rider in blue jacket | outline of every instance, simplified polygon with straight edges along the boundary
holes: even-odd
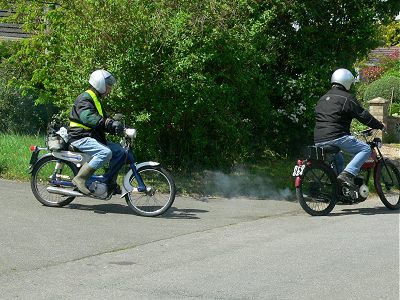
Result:
[[[88,154],[92,157],[90,161],[84,164],[72,181],[83,194],[90,194],[90,190],[86,186],[86,180],[98,169],[110,161],[110,169],[115,163],[119,161],[124,154],[123,148],[118,144],[107,141],[105,133],[121,134],[124,128],[122,123],[107,117],[106,113],[102,105],[102,101],[109,95],[116,81],[113,75],[105,70],[96,70],[90,76],[89,80],[90,88],[78,96],[71,110],[69,117],[70,122],[68,132],[70,137],[69,144],[80,151]]]
[[[354,187],[354,177],[358,174],[363,163],[368,159],[371,154],[371,149],[369,145],[363,142],[358,140],[350,134],[350,125],[353,119],[356,119],[365,125],[375,129],[385,129],[384,125],[363,108],[353,95],[348,92],[355,79],[351,72],[346,69],[338,69],[332,75],[331,80],[332,88],[324,95],[319,100],[315,108],[315,118],[316,122],[314,132],[314,141],[317,146],[331,145],[336,146],[343,151],[354,156],[343,171],[343,155],[339,152],[336,156],[336,160],[340,174],[339,173],[338,180],[346,185]]]

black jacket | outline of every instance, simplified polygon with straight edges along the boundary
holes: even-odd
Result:
[[[355,97],[340,87],[334,86],[323,96],[319,100],[315,108],[315,114],[316,122],[314,132],[314,142],[316,143],[330,141],[350,134],[350,125],[353,117],[365,125],[375,129],[383,129],[383,124],[375,118],[359,104]]]
[[[103,144],[107,143],[105,134],[106,130],[105,125],[106,116],[103,106],[102,108],[103,116],[100,115],[91,96],[86,92],[85,92],[78,96],[71,110],[69,117],[70,121],[78,123],[88,127],[87,129],[80,127],[76,127],[70,126],[68,131],[70,138],[69,143],[71,143],[82,138],[87,137],[91,137]],[[101,96],[97,95],[99,101]]]

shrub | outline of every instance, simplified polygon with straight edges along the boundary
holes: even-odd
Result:
[[[369,82],[372,82],[380,78],[384,71],[384,68],[381,66],[369,66],[362,70],[362,78]]]

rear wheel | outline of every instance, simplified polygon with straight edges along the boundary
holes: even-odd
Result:
[[[72,202],[75,197],[70,197],[64,196],[57,194],[47,192],[47,187],[52,187],[71,188],[66,186],[60,185],[63,182],[70,182],[77,173],[78,172],[77,168],[73,163],[61,160],[52,156],[48,156],[43,158],[37,162],[32,171],[31,182],[31,188],[35,198],[45,206],[58,207],[64,206]]]
[[[328,165],[315,163],[305,167],[301,180],[301,184],[296,190],[296,196],[302,208],[309,214],[313,216],[323,216],[329,214],[333,209],[337,201],[337,189],[336,176],[332,169]]]
[[[126,194],[125,198],[128,205],[136,214],[143,216],[157,216],[162,214],[170,208],[174,201],[175,197],[175,185],[171,175],[166,170],[159,166],[144,166],[146,167],[139,168],[138,171],[147,189],[145,192],[141,192],[133,191]],[[139,187],[135,177],[132,175],[129,183],[135,188]]]
[[[394,210],[400,208],[400,173],[395,164],[387,159],[385,162],[381,161],[377,164],[376,169],[374,181],[376,190],[383,204],[388,208]]]

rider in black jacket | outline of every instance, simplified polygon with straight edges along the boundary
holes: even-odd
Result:
[[[337,154],[336,161],[341,172],[338,177],[338,180],[353,187],[354,177],[358,174],[362,165],[372,153],[369,145],[356,139],[350,133],[350,126],[352,119],[356,119],[365,125],[375,129],[384,129],[384,125],[363,108],[353,95],[348,92],[351,86],[354,81],[354,77],[350,71],[346,69],[338,69],[333,74],[331,79],[332,87],[325,95],[320,98],[315,108],[315,118],[316,122],[314,132],[314,141],[317,146],[332,145],[339,147],[342,151],[347,152],[353,155],[352,159],[343,171],[343,157],[340,152]]]

